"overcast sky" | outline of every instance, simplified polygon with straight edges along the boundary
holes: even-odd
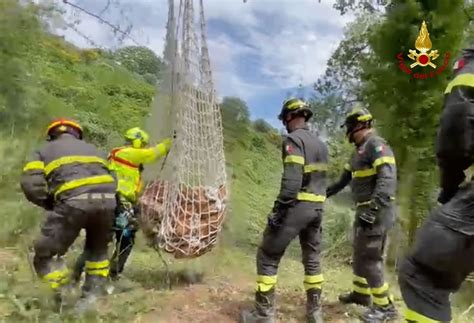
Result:
[[[282,100],[290,93],[294,93],[299,84],[305,86],[305,96],[311,95],[311,84],[324,72],[327,60],[337,46],[343,35],[343,28],[352,16],[340,16],[332,7],[333,0],[285,0],[249,0],[245,3],[241,0],[204,0],[211,62],[214,78],[219,96],[238,96],[248,103],[253,118],[264,118],[274,125],[278,125],[276,118]],[[168,0],[120,0],[120,8],[111,6],[102,16],[114,23],[118,23],[125,28],[128,22],[134,25],[130,36],[149,47],[161,56],[163,50],[168,7]],[[98,44],[104,47],[118,46],[117,37],[112,33],[110,28],[91,17],[80,15],[81,23],[76,27]],[[106,6],[107,0],[69,0],[97,14]],[[64,32],[67,39],[81,47],[91,47],[85,39],[72,30]],[[134,44],[129,40],[125,40],[124,45]],[[199,3],[195,0],[195,8]]]

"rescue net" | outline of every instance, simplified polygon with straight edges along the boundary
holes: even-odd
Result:
[[[143,177],[148,181],[140,201],[141,208],[140,217],[141,226],[150,245],[172,254],[177,258],[197,257],[209,251],[215,245],[226,211],[227,188],[221,116],[213,85],[205,32],[205,20],[202,0],[199,3],[199,28],[195,28],[193,0],[181,0],[176,11],[173,0],[169,0],[169,10],[166,39],[164,53],[165,68],[152,111],[147,126],[152,138],[158,141],[175,133],[176,137],[168,156],[155,168],[147,169]],[[200,39],[197,38],[196,29],[200,30]]]

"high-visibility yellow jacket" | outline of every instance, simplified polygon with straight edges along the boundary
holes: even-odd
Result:
[[[117,190],[121,196],[133,203],[135,203],[142,188],[141,173],[141,165],[151,163],[164,156],[169,152],[169,141],[166,140],[153,147],[149,148],[135,148],[131,146],[125,146],[113,149],[109,155],[109,169],[115,173],[117,178],[118,183]]]

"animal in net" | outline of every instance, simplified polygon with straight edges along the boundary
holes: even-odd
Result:
[[[169,9],[166,39],[164,53],[164,72],[147,125],[152,137],[158,140],[175,132],[176,136],[169,154],[161,163],[144,174],[147,184],[140,200],[141,209],[140,216],[141,227],[149,243],[154,247],[172,254],[177,258],[188,258],[197,257],[211,250],[217,241],[217,236],[221,229],[226,212],[226,201],[228,195],[221,115],[214,88],[207,45],[203,1],[199,1],[199,28],[195,28],[194,9],[193,0],[181,0],[176,11],[173,0],[169,0]],[[200,39],[196,34],[196,29],[200,30]]]

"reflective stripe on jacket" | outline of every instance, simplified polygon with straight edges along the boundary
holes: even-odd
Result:
[[[114,179],[107,167],[107,162],[99,151],[92,145],[76,138],[68,134],[64,134],[55,140],[49,142],[41,149],[35,152],[30,160],[24,167],[21,182],[22,189],[28,199],[32,202],[43,207],[48,199],[64,199],[85,193],[113,193],[116,189],[116,184]]]
[[[363,144],[357,148],[352,157],[350,165],[345,169],[351,171],[351,186],[353,198],[356,203],[361,203],[373,200],[380,204],[386,204],[393,200],[396,194],[397,184],[397,174],[395,158],[393,152],[384,139],[372,133],[370,133]]]
[[[326,198],[326,177],[328,158],[328,151],[326,145],[321,141],[317,135],[306,128],[300,128],[290,133],[283,142],[282,153],[284,168],[278,200],[283,203],[295,200],[320,203],[324,202]]]
[[[142,188],[141,173],[141,169],[140,165],[154,162],[159,158],[164,156],[168,152],[166,147],[162,142],[154,147],[148,148],[134,148],[130,146],[126,146],[113,149],[109,155],[109,169],[116,174],[118,182],[117,190],[120,194],[131,202],[135,203]]]

